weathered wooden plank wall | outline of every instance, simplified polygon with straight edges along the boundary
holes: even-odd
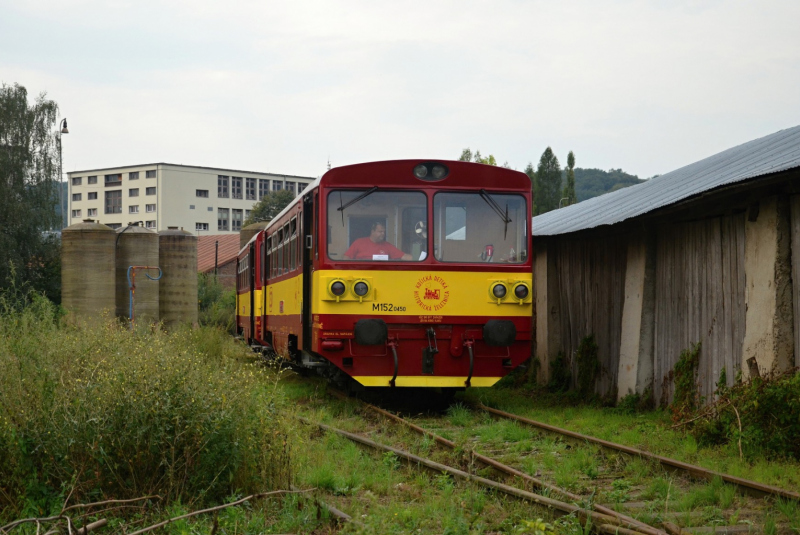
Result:
[[[791,253],[793,292],[794,341],[794,360],[795,366],[800,366],[800,195],[793,195],[790,200],[791,208],[790,216],[791,236]]]
[[[726,371],[728,385],[732,384],[741,364],[742,345],[745,332],[745,278],[744,265],[745,215],[741,214],[688,223],[662,226],[657,231],[654,372],[654,399],[662,404],[671,402],[674,389],[670,373],[683,350],[698,342],[702,344],[699,369],[700,394],[710,400],[723,367]]]
[[[596,238],[558,239],[555,243],[561,325],[561,347],[572,364],[573,383],[577,377],[577,367],[575,363],[575,355],[581,340],[591,334],[595,335],[601,369],[601,376],[597,384],[596,392],[601,395],[607,395],[615,392],[617,381],[627,256],[627,237]]]

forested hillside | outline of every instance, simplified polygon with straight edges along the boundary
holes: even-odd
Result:
[[[644,182],[644,180],[635,175],[631,175],[619,169],[612,169],[608,171],[604,171],[599,169],[592,169],[574,168],[577,198],[578,202],[612,191]],[[565,183],[565,178],[561,181]]]

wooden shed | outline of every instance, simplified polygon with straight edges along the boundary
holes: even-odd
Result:
[[[800,366],[800,127],[794,127],[733,148],[644,183],[533,218],[536,307],[536,351],[542,383],[550,378],[550,364],[561,352],[570,364],[574,380],[578,374],[575,353],[582,338],[594,334],[601,371],[595,386],[599,395],[622,397],[631,393],[652,393],[657,402],[668,403],[673,398],[672,371],[682,351],[701,343],[698,379],[700,394],[710,400],[724,369],[729,386],[739,374],[750,376],[749,360],[762,373]]]

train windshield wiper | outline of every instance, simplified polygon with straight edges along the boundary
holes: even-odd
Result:
[[[504,223],[504,241],[507,237],[507,233],[508,225],[512,220],[508,217],[508,204],[506,204],[505,211],[504,213],[502,209],[492,197],[487,193],[485,189],[481,189],[480,194],[481,198],[494,210]]]
[[[344,227],[344,210],[350,206],[370,195],[379,189],[377,186],[374,186],[357,197],[351,200],[347,203],[342,205],[341,190],[340,193],[340,207],[336,209],[342,213],[342,223]]]

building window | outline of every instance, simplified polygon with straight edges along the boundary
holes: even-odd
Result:
[[[218,231],[227,231],[229,228],[229,209],[225,208],[218,208]]]
[[[273,191],[279,191],[283,189],[283,184],[282,182],[277,180],[273,180]]]
[[[195,230],[198,231],[208,231],[209,229],[209,224],[207,223],[196,223]]]
[[[245,210],[245,220],[246,220],[250,218],[251,210]]]
[[[242,177],[232,177],[231,182],[231,186],[232,198],[237,199],[242,199]]]
[[[81,210],[79,209],[77,210],[72,210],[72,214],[71,212],[72,218],[77,218],[81,217]]]
[[[195,205],[189,205],[189,209],[193,210],[195,209]]]
[[[156,178],[156,170],[147,170],[146,173],[145,177],[148,178]]]
[[[208,211],[212,212],[213,211],[213,207],[209,206],[208,209]]]
[[[129,213],[132,214],[138,214],[139,212],[139,206],[137,205],[131,205],[133,206],[129,206]]]
[[[196,189],[196,197],[207,198],[209,197],[209,190],[202,190],[198,189],[197,191]]]
[[[81,201],[82,194],[80,193],[76,193],[72,194],[72,200],[73,202],[77,201]]]
[[[73,186],[80,186],[82,183],[82,177],[73,177],[71,180],[72,187]]]
[[[88,192],[87,196],[88,200],[96,200],[97,198],[97,192]]]
[[[256,179],[252,178],[246,178],[246,200],[256,200]]]
[[[243,215],[243,209],[232,209],[232,215],[231,230],[236,231],[240,231],[242,227]]]
[[[105,183],[106,187],[117,186],[121,185],[122,175],[120,174],[110,174],[105,176]]]
[[[151,221],[146,221],[146,223],[145,225],[147,229],[156,229],[156,221],[154,220],[149,220]]]
[[[107,214],[122,213],[122,190],[117,190],[115,191],[109,191],[105,192],[105,213]]]
[[[121,223],[106,223],[106,225],[110,228],[115,230],[121,228]]]
[[[156,195],[156,187],[147,187],[146,190],[146,195]]]
[[[139,188],[130,188],[129,191],[129,196],[132,197],[138,197],[139,195]]]
[[[87,183],[90,185],[96,185],[97,183],[97,176],[89,176],[87,179]]]
[[[152,213],[156,212],[156,204],[146,204],[146,212],[148,213]]]
[[[259,179],[258,184],[259,184],[258,189],[259,187],[258,200],[264,199],[262,198],[269,193],[269,189],[270,185],[268,179]]]
[[[229,177],[220,175],[218,177],[218,198],[228,198],[229,196],[228,189]]]
[[[89,208],[91,209],[87,209],[87,216],[90,217],[96,217],[97,215],[97,209],[95,208]]]
[[[129,180],[138,180],[139,178],[139,172],[129,172]]]
[[[287,181],[286,184],[286,189],[292,192],[293,195],[295,195],[298,193],[295,190],[295,182],[289,181]]]

